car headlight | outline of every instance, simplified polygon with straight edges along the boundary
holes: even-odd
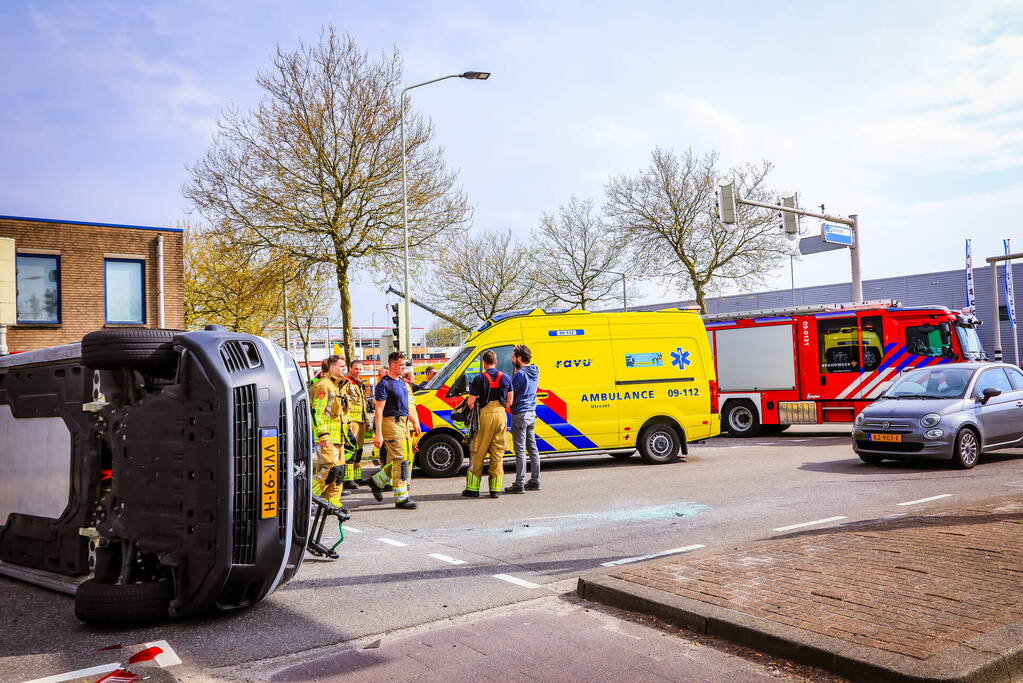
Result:
[[[860,426],[864,421],[864,416],[862,413],[858,413],[860,414],[857,414],[854,420],[854,425],[856,426]]]
[[[924,415],[920,420],[920,425],[926,428],[932,427],[938,424],[941,418],[938,414],[931,413]]]

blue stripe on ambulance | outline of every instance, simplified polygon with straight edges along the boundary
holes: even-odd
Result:
[[[597,445],[573,426],[561,418],[554,410],[547,406],[541,404],[536,406],[536,417],[553,429],[556,433],[564,438],[571,444],[577,448],[583,449],[592,448],[597,448]]]

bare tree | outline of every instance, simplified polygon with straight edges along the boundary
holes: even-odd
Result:
[[[628,277],[636,273],[631,260],[601,215],[596,211],[592,200],[579,200],[573,196],[566,205],[560,206],[557,214],[543,214],[539,226],[533,233],[531,248],[535,264],[534,285],[554,304],[563,304],[585,310],[595,304],[621,300],[621,272]]]
[[[301,45],[293,53],[277,49],[272,70],[256,77],[264,96],[253,111],[228,110],[220,119],[218,132],[206,156],[189,168],[191,178],[182,191],[210,222],[250,230],[255,237],[252,245],[280,251],[303,265],[327,263],[335,275],[340,298],[346,357],[352,356],[351,276],[361,270],[396,270],[402,255],[401,147],[398,132],[402,70],[397,51],[372,62],[349,35],[339,36],[328,27],[315,45]],[[455,187],[456,173],[447,169],[440,149],[432,145],[435,131],[426,120],[406,108],[410,248],[420,255],[427,253],[444,231],[467,222],[470,211],[466,196]]]
[[[310,342],[314,331],[321,330],[330,319],[329,309],[334,302],[331,293],[329,270],[322,263],[292,275],[287,284],[288,298],[288,310],[287,321],[290,329],[295,330],[303,347],[303,359],[305,364],[307,379],[310,379],[309,362]]]
[[[534,288],[531,276],[531,255],[525,247],[515,241],[510,231],[502,232],[486,231],[476,235],[468,235],[452,241],[450,247],[436,259],[431,281],[426,288],[426,297],[435,307],[470,326],[486,320],[501,312],[547,304],[546,296]]]
[[[777,228],[777,220],[769,210],[738,206],[738,227],[733,231],[725,230],[717,220],[715,184],[720,175],[717,152],[711,152],[700,157],[689,150],[679,155],[670,150],[658,148],[653,151],[649,167],[634,177],[616,176],[607,183],[605,211],[622,244],[628,244],[633,258],[642,264],[648,275],[660,277],[684,289],[692,290],[702,311],[706,312],[705,297],[708,286],[714,279],[745,287],[758,283],[790,253],[787,242]],[[769,202],[774,197],[766,186],[766,178],[773,167],[768,161],[757,164],[745,164],[729,169],[727,176],[734,179],[740,197]]]

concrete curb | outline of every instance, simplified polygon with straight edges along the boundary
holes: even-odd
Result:
[[[760,651],[821,668],[855,681],[989,683],[1023,681],[1023,622],[1004,627],[922,660],[817,634],[609,576],[601,575],[578,580],[577,593],[582,598],[603,604],[649,615],[696,632],[725,639]]]

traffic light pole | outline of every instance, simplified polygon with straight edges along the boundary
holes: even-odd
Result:
[[[853,244],[849,247],[851,264],[852,298],[855,303],[863,303],[863,297],[862,280],[859,251],[858,218],[856,214],[850,215],[849,218],[813,212],[798,208],[747,200],[736,197],[735,202],[739,204],[764,208],[790,213],[801,216],[811,217],[848,226],[851,230]]]

